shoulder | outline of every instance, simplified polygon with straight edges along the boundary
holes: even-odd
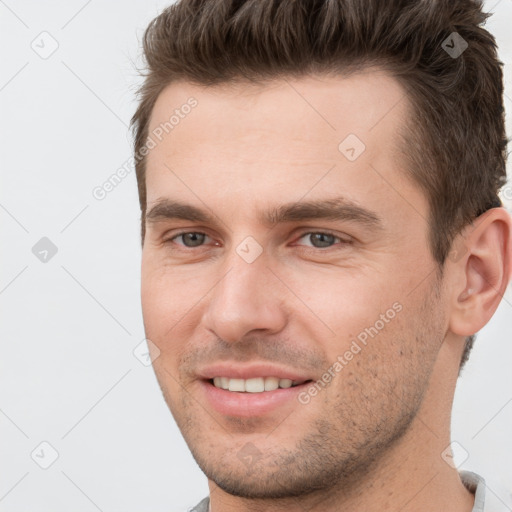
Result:
[[[506,512],[512,510],[512,495],[509,490],[503,488],[499,483],[495,482],[491,479],[485,479],[472,471],[459,471],[460,478],[467,489],[475,495],[475,500],[472,512]]]
[[[209,510],[209,497],[206,497],[198,504],[193,508],[188,511],[190,512],[208,512]]]

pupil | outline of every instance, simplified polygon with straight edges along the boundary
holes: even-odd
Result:
[[[334,236],[332,235],[327,234],[323,233],[316,233],[312,235],[312,237],[313,245],[317,247],[326,247],[333,243],[334,241]],[[315,245],[315,241],[319,241],[321,245]],[[327,243],[325,240],[327,237]]]
[[[190,247],[194,247],[199,245],[203,242],[204,238],[204,235],[200,233],[186,233],[183,239],[186,245]],[[189,241],[193,243],[189,244],[186,242]]]

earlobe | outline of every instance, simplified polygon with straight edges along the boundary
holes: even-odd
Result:
[[[450,319],[450,330],[454,333],[461,336],[468,336],[477,332],[490,320],[501,300],[510,279],[512,254],[511,247],[512,219],[504,208],[493,208],[480,216],[458,236],[463,238],[466,251],[463,257],[453,264],[455,268],[454,290]]]

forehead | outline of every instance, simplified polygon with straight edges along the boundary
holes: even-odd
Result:
[[[324,139],[336,141],[347,132],[357,133],[361,138],[381,126],[377,133],[387,133],[386,129],[403,120],[406,114],[408,102],[405,91],[399,83],[384,70],[372,68],[345,76],[314,75],[297,79],[287,78],[278,78],[258,84],[243,82],[206,87],[180,81],[167,86],[158,97],[153,109],[149,125],[150,133],[168,124],[174,114],[173,127],[163,135],[169,135],[178,142],[183,131],[183,120],[189,118],[186,124],[194,128],[196,138],[201,139],[214,137],[218,140],[227,135],[232,135],[239,127],[263,134],[277,132],[284,136],[292,134],[312,140]],[[190,110],[187,106],[193,97],[197,102],[197,106]]]
[[[273,202],[298,200],[303,194],[322,195],[336,186],[349,199],[359,202],[360,196],[370,193],[392,194],[382,186],[392,181],[392,188],[412,187],[412,183],[400,169],[402,159],[399,132],[404,129],[409,113],[409,101],[400,83],[382,70],[374,69],[343,76],[313,76],[296,79],[280,78],[259,85],[244,83],[206,87],[184,82],[173,83],[163,90],[155,103],[149,126],[149,133],[155,142],[147,158],[147,200],[149,204],[164,196],[186,195],[191,199],[200,192],[213,200],[216,193],[224,197],[231,192],[242,201],[270,198]]]

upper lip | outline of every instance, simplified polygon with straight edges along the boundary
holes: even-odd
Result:
[[[247,379],[261,377],[274,377],[282,379],[289,379],[293,381],[304,381],[311,380],[310,376],[292,369],[268,363],[252,363],[248,364],[232,362],[223,362],[221,363],[213,364],[203,367],[197,372],[200,378],[209,380],[218,377],[222,377],[243,379]]]

